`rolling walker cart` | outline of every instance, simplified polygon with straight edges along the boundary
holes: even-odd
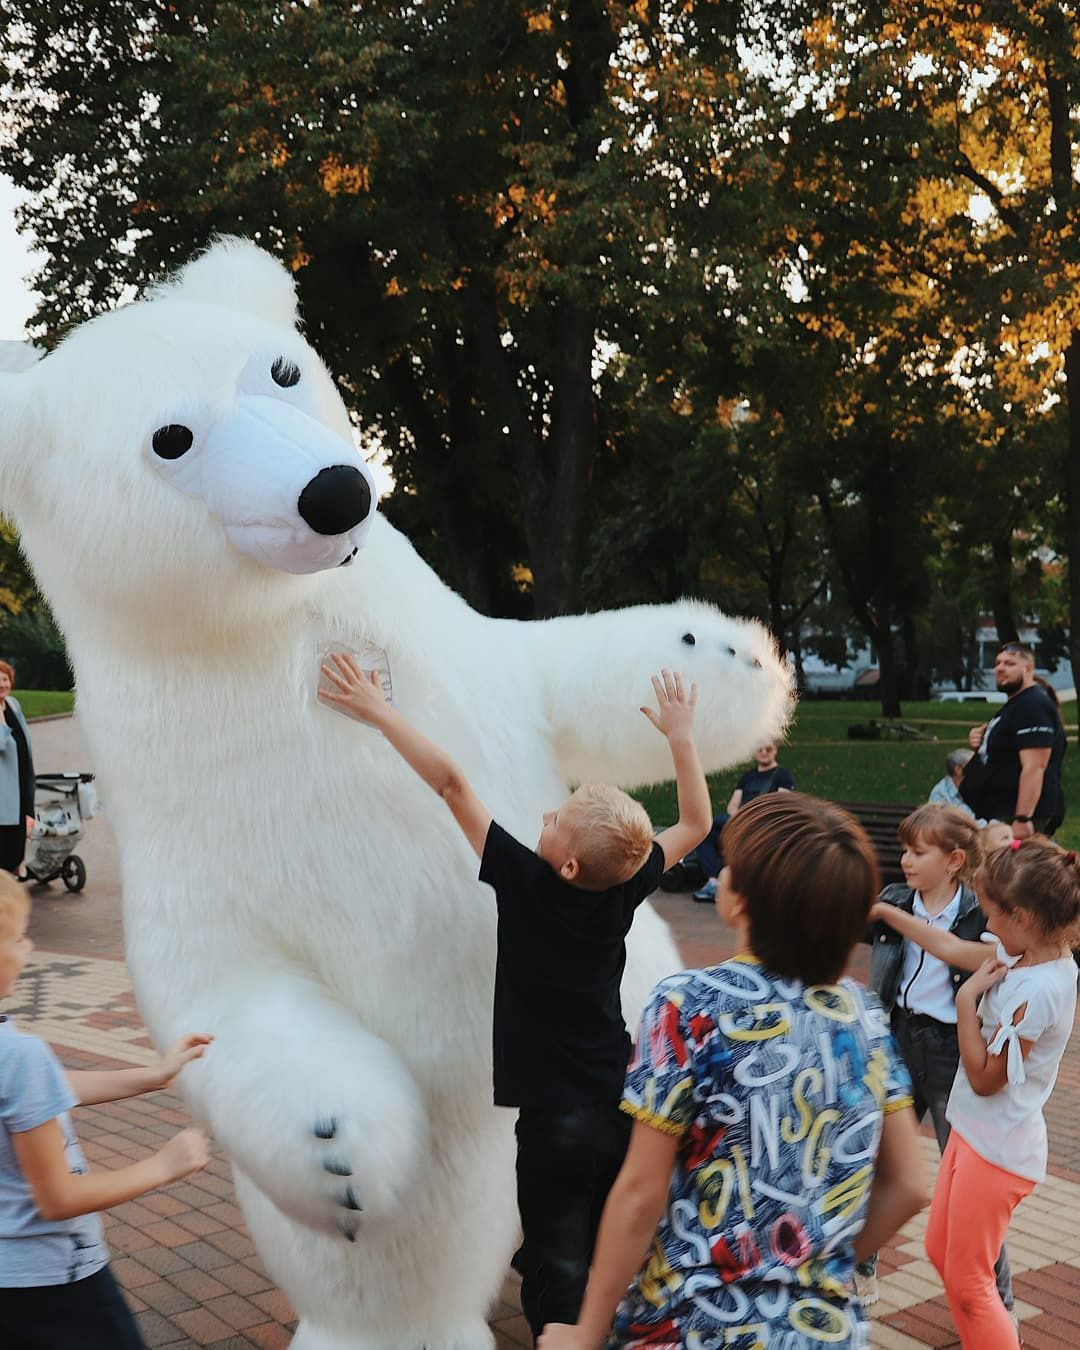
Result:
[[[82,822],[96,814],[97,802],[93,773],[60,773],[35,775],[35,805],[36,825],[27,842],[26,869],[29,878],[40,883],[47,883],[59,877],[70,892],[80,892],[86,881],[85,863],[73,850],[83,835]]]

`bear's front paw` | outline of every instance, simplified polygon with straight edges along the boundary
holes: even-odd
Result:
[[[348,1241],[355,1242],[364,1207],[358,1192],[351,1161],[339,1135],[339,1120],[332,1115],[320,1119],[313,1125],[312,1134],[317,1143],[316,1150],[321,1153],[321,1168],[330,1178],[330,1197],[337,1208],[337,1228]]]
[[[378,1118],[356,1103],[353,1110],[340,1101],[330,1108],[313,1110],[301,1123],[304,1139],[299,1160],[294,1153],[290,1164],[276,1170],[267,1156],[259,1179],[280,1208],[321,1232],[339,1234],[354,1243],[363,1223],[395,1217],[408,1202],[422,1159],[426,1134],[423,1118],[400,1107],[390,1118]]]

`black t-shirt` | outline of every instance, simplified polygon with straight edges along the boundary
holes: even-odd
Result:
[[[763,771],[755,769],[744,773],[737,783],[737,789],[742,791],[741,807],[761,795],[783,789],[795,791],[795,781],[790,771],[785,767],[778,765],[772,769]]]
[[[479,877],[495,889],[498,912],[498,945],[494,1005],[494,1099],[496,1105],[565,1107],[620,1099],[631,1044],[621,1012],[620,985],[625,963],[625,938],[638,905],[657,888],[664,866],[663,850],[655,843],[646,864],[625,883],[597,893],[566,884],[546,862],[493,821],[486,840]]]
[[[961,786],[961,794],[980,818],[1010,821],[1015,813],[1021,768],[1020,751],[1026,749],[1047,748],[1060,750],[1045,770],[1041,795],[1032,816],[1052,817],[1057,809],[1059,797],[1058,775],[1064,734],[1054,705],[1038,686],[1030,686],[1010,698],[999,713],[988,723],[973,771],[969,770]]]

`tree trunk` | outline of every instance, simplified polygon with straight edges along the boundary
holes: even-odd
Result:
[[[898,718],[902,715],[895,645],[895,639],[887,619],[877,625],[877,644],[879,663],[879,695],[882,715],[887,718]]]
[[[1080,670],[1080,334],[1074,329],[1065,354],[1066,396],[1068,411],[1068,427],[1065,451],[1066,517],[1066,555],[1068,559],[1069,619],[1069,654],[1075,681]]]
[[[901,624],[904,658],[902,673],[898,681],[900,696],[905,699],[916,700],[922,698],[922,687],[921,656],[914,621],[910,614],[905,614]]]
[[[833,548],[833,552],[852,613],[878,651],[879,693],[882,714],[886,717],[899,717],[901,713],[894,640],[891,627],[892,608],[879,569],[873,595],[868,595],[861,582],[865,573],[863,558],[851,555],[843,548],[831,499],[827,490],[820,490],[816,494]]]
[[[1069,652],[1074,674],[1080,670],[1080,333],[1073,329],[1064,355],[1068,426],[1064,457],[1066,516],[1066,555],[1068,559],[1069,619]],[[1052,66],[1047,69],[1047,88],[1050,119],[1050,154],[1051,182],[1058,209],[1067,212],[1073,209],[1076,194],[1072,163],[1071,94],[1067,81]],[[1060,43],[1067,31],[1061,8],[1055,5],[1047,13],[1047,27],[1055,42],[1055,53],[1067,49]]]
[[[1011,537],[1007,534],[998,534],[992,542],[992,553],[993,565],[991,582],[993,614],[999,643],[1018,641],[1019,636],[1013,601],[1013,561]]]
[[[490,282],[478,277],[471,284],[467,298],[474,321],[482,378],[492,388],[501,419],[509,428],[510,447],[523,503],[523,521],[533,581],[534,612],[541,618],[572,612],[580,607],[582,558],[588,476],[598,440],[592,374],[597,314],[595,301],[564,291],[552,296],[556,350],[547,372],[553,391],[549,429],[533,421],[513,360],[502,345],[498,301]],[[598,0],[570,0],[567,25],[569,62],[560,74],[565,88],[572,166],[560,192],[559,208],[568,212],[584,206],[575,176],[594,164],[599,140],[597,112],[605,100],[610,56],[615,40],[606,6]],[[572,260],[586,279],[581,289],[589,289],[588,272],[597,266],[599,249],[593,247]]]
[[[411,433],[417,461],[432,489],[435,517],[447,551],[451,572],[450,582],[472,606],[485,613],[491,613],[491,591],[482,558],[476,549],[476,536],[479,520],[472,502],[471,480],[465,461],[468,451],[468,439],[463,424],[466,415],[467,393],[462,389],[452,390],[449,396],[450,410],[447,429],[440,427],[432,416],[425,397],[407,360],[401,359],[388,364],[383,375],[393,390]]]
[[[479,516],[474,507],[474,480],[469,465],[470,452],[477,432],[476,421],[472,414],[473,388],[454,337],[451,333],[443,340],[444,358],[448,372],[447,438],[439,473],[436,479],[438,495],[437,509],[455,582],[459,590],[472,607],[489,616],[493,613],[491,584],[487,573],[485,549],[473,530]]]
[[[573,612],[579,603],[585,498],[588,469],[597,445],[592,372],[596,313],[567,298],[558,305],[559,353],[551,429],[545,456],[551,471],[546,477],[546,500],[542,508],[527,510],[526,527],[534,576],[535,611],[540,618]]]
[[[534,577],[534,601],[538,618],[562,614],[578,609],[588,470],[596,448],[596,420],[592,374],[597,313],[595,303],[563,291],[558,301],[556,331],[559,350],[555,366],[552,424],[545,450],[547,499],[542,511],[527,510],[526,526]],[[570,210],[583,203],[574,177],[594,164],[599,142],[597,111],[605,101],[610,55],[616,42],[606,6],[598,0],[571,0],[566,14],[569,58],[563,77],[575,172],[565,186],[563,209]],[[599,250],[576,260],[581,266],[595,268]]]

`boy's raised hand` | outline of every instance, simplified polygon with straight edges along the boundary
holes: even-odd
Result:
[[[670,741],[674,739],[692,739],[694,717],[698,695],[698,684],[692,683],[688,694],[684,689],[681,675],[677,672],[672,673],[664,669],[659,676],[652,676],[652,683],[658,706],[657,712],[643,705],[640,710],[661,733]]]
[[[695,682],[686,693],[680,673],[665,670],[651,678],[658,706],[656,711],[643,706],[640,710],[667,739],[675,771],[679,816],[676,824],[660,832],[656,840],[663,852],[665,867],[671,867],[673,863],[700,844],[712,825],[712,815],[708,788],[694,741],[693,724],[698,692]]]
[[[329,662],[321,667],[322,673],[333,688],[319,688],[318,700],[333,707],[362,722],[375,724],[388,706],[377,671],[363,672],[347,653],[332,653]]]

